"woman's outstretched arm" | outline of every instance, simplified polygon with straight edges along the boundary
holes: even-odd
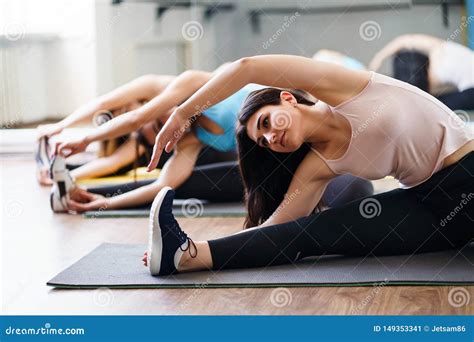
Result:
[[[207,72],[190,70],[183,73],[174,79],[172,83],[160,94],[141,107],[133,111],[124,114],[107,122],[94,130],[93,132],[79,140],[62,143],[59,147],[59,151],[69,150],[72,152],[67,156],[83,151],[91,142],[105,140],[115,138],[137,130],[146,123],[165,116],[168,112],[188,98],[210,79],[212,74]]]
[[[133,101],[148,100],[154,97],[163,91],[167,85],[171,83],[175,76],[161,75],[144,75],[133,80],[83,105],[59,122],[54,124],[44,125],[38,127],[38,134],[40,138],[44,136],[51,136],[59,133],[65,128],[70,127],[87,120],[91,120],[94,114],[102,110],[112,111],[112,110],[123,107]]]
[[[116,209],[133,207],[150,203],[161,189],[166,186],[177,188],[187,180],[191,174],[202,146],[194,137],[190,137],[189,141],[183,142],[182,146],[178,146],[175,152],[165,164],[158,179],[153,183],[119,195],[107,198],[98,195],[90,194],[90,200],[87,204],[72,200],[69,201],[69,209],[80,212],[91,210],[96,210],[101,208],[108,209]]]
[[[156,138],[154,154],[149,166],[150,171],[155,167],[164,148],[169,152],[184,132],[189,119],[230,96],[249,83],[254,83],[267,86],[305,90],[315,97],[333,106],[337,105],[359,93],[366,85],[370,77],[370,73],[363,71],[354,71],[329,63],[319,62],[305,57],[285,55],[264,55],[244,58],[232,63],[216,75],[184,103],[178,107]]]
[[[129,139],[109,156],[98,158],[91,161],[71,171],[71,175],[77,180],[79,179],[100,177],[109,174],[116,172],[123,167],[132,163],[141,155],[143,154],[145,150],[143,146],[138,146],[138,157],[136,154],[136,143],[134,139]]]
[[[298,167],[292,179],[285,197],[273,214],[262,224],[252,229],[294,221],[302,217],[310,215],[319,203],[328,184],[336,175],[332,172],[320,157],[310,150],[306,156]]]

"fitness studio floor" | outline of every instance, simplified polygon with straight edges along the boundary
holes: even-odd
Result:
[[[330,287],[290,288],[291,300],[284,308],[272,305],[270,298],[273,289],[254,288],[242,289],[168,289],[130,290],[57,290],[45,285],[49,279],[103,242],[128,243],[146,243],[146,218],[113,219],[85,219],[79,215],[53,215],[50,210],[48,200],[49,189],[39,187],[34,177],[35,165],[31,155],[20,155],[10,156],[0,155],[1,171],[1,194],[3,198],[2,239],[2,314],[151,314],[208,314],[212,315],[235,314],[268,314],[272,315],[301,314],[343,315],[353,313],[357,307],[357,314],[379,315],[383,314],[465,315],[474,314],[474,305],[468,305],[456,308],[448,304],[448,292],[454,287],[450,286],[386,286],[382,288],[372,287]],[[196,219],[180,219],[184,229],[197,239],[218,237],[237,231],[242,223],[242,218],[200,218]],[[474,285],[466,288],[474,299]]]

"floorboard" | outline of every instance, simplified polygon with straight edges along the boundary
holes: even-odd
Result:
[[[1,168],[0,172],[2,207],[1,244],[1,278],[2,294],[1,301],[3,314],[157,314],[168,315],[182,314],[215,315],[235,314],[304,315],[343,315],[347,314],[376,315],[474,315],[474,286],[464,287],[471,299],[467,305],[456,307],[449,304],[448,295],[454,286],[434,287],[428,286],[334,287],[275,289],[163,289],[137,290],[57,290],[46,286],[46,281],[103,242],[128,243],[146,243],[146,219],[139,218],[117,219],[85,219],[78,215],[53,215],[49,208],[48,199],[49,189],[40,187],[36,183],[32,158],[0,157]],[[201,218],[180,220],[185,230],[195,239],[205,239],[219,237],[239,230],[242,224],[242,218]],[[282,302],[271,301],[277,294],[283,298]]]

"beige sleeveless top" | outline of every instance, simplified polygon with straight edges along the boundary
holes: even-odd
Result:
[[[328,107],[332,112],[340,114],[348,120],[352,129],[352,137],[348,148],[343,156],[335,160],[327,160],[317,151],[313,149],[326,163],[335,174],[349,173],[367,179],[374,180],[388,176],[392,176],[399,180],[403,188],[413,187],[425,181],[441,168],[445,158],[473,139],[465,123],[451,110],[432,96],[411,85],[377,73],[372,72],[369,83],[359,94],[335,107]]]

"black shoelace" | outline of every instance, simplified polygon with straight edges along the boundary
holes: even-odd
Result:
[[[179,237],[183,240],[187,240],[188,242],[187,247],[183,249],[181,244],[179,248],[184,252],[187,251],[191,257],[192,258],[196,258],[197,254],[198,253],[197,248],[193,240],[186,235],[188,234],[184,233],[180,228],[178,231]],[[193,254],[192,249],[194,249],[194,253]],[[192,246],[193,248],[190,247]]]

